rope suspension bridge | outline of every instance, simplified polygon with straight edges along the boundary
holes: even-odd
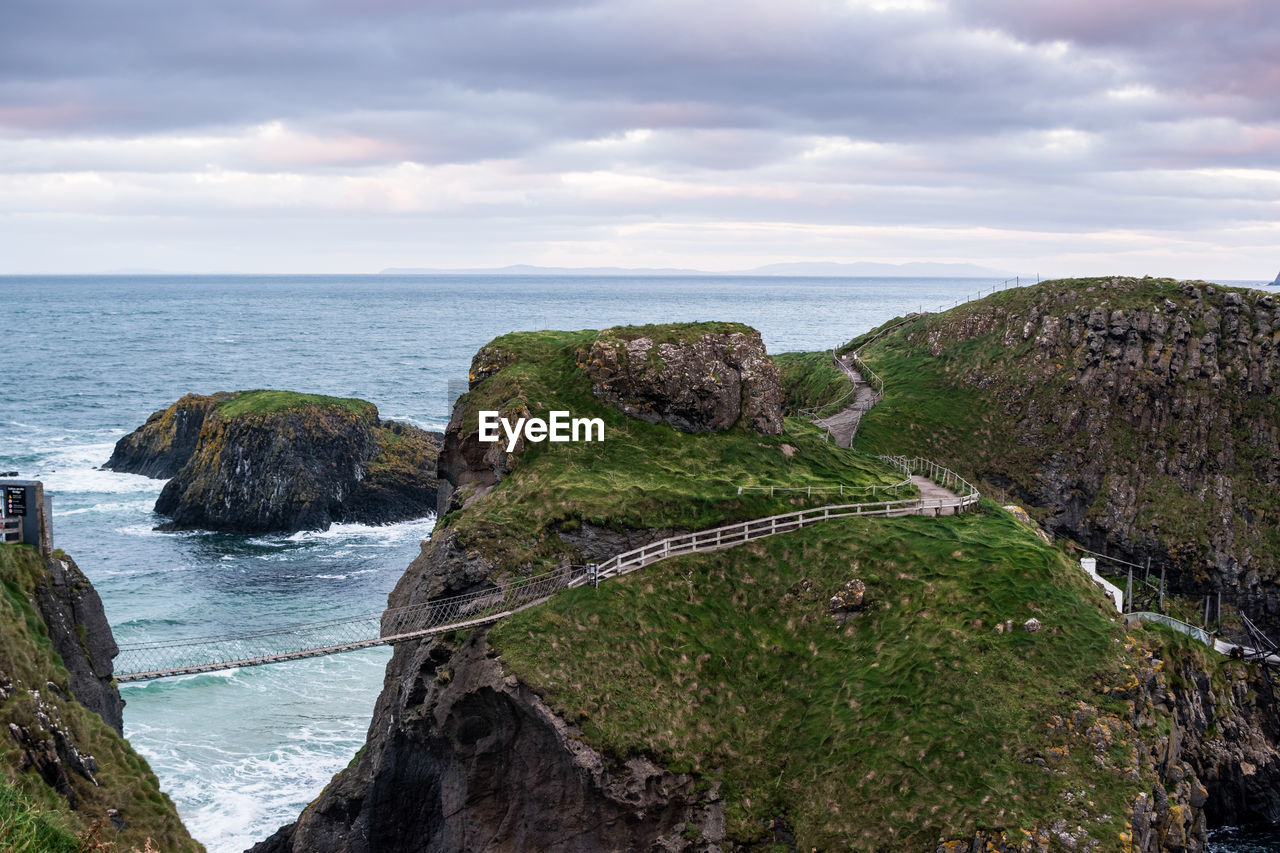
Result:
[[[623,575],[661,560],[685,554],[715,551],[833,519],[855,517],[893,517],[909,515],[946,515],[962,512],[978,502],[978,490],[954,472],[922,458],[882,457],[884,461],[907,474],[920,493],[915,497],[829,505],[740,522],[667,538],[615,555],[601,564],[568,566],[537,576],[515,579],[493,588],[372,613],[253,631],[122,645],[116,660],[117,682],[127,683],[297,660],[420,639],[451,631],[485,626],[546,600],[558,591]]]

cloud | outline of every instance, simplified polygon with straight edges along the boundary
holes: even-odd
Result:
[[[41,222],[94,217],[127,234],[127,221],[186,217],[192,230],[262,241],[261,256],[294,242],[269,236],[302,221],[366,246],[386,246],[379,234],[450,233],[456,253],[518,253],[542,241],[592,254],[631,254],[636,265],[652,265],[644,253],[678,245],[641,225],[750,236],[764,222],[794,241],[796,253],[831,252],[839,241],[802,238],[806,229],[869,228],[971,234],[974,251],[1006,252],[1003,235],[1234,233],[1280,219],[1270,193],[1280,168],[1280,8],[1269,0],[1083,0],[1070,4],[1018,0],[769,0],[521,2],[517,0],[238,0],[177,4],[167,0],[8,0],[0,36],[0,215],[26,235],[1,245],[34,265],[58,235],[31,240]],[[708,266],[733,266],[714,254],[726,240],[707,241]],[[260,223],[247,234],[227,224],[239,215]],[[846,260],[876,243],[847,243]]]

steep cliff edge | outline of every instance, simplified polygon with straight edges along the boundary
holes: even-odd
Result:
[[[132,473],[160,479],[167,479],[176,475],[194,454],[205,419],[216,408],[218,403],[230,398],[231,394],[220,393],[212,395],[187,394],[167,408],[154,412],[141,427],[120,439],[114,447],[112,455],[102,468],[125,473]]]
[[[1192,595],[1218,591],[1272,629],[1280,629],[1276,568],[1280,561],[1280,447],[1280,309],[1272,294],[1194,282],[1120,278],[1058,281],[1001,293],[942,314],[917,317],[862,349],[862,356],[886,381],[885,399],[863,419],[858,443],[876,451],[928,455],[981,477],[986,491],[1004,493],[1025,505],[1047,528],[1093,547],[1138,561],[1150,556],[1167,569],[1173,589]]]
[[[435,463],[440,441],[435,435],[406,424],[379,420],[376,407],[364,401],[275,391],[250,391],[209,396],[187,395],[167,409],[154,413],[142,427],[120,440],[107,466],[115,470],[171,477],[157,501],[156,512],[172,517],[161,529],[199,528],[243,532],[290,532],[303,529],[323,529],[335,522],[386,523],[429,515],[436,503]]]
[[[795,508],[789,501],[760,492],[738,495],[739,485],[819,479],[831,483],[888,485],[902,478],[873,460],[837,453],[807,424],[794,424],[790,435],[763,435],[744,425],[726,432],[687,435],[665,424],[633,419],[597,397],[577,357],[597,336],[595,332],[508,335],[481,349],[472,365],[472,389],[456,405],[440,458],[444,510],[449,510],[389,599],[391,607],[492,587],[507,577],[604,558],[687,527],[703,526]],[[551,712],[492,656],[482,631],[468,637],[446,637],[397,645],[364,749],[297,821],[257,848],[263,850],[621,849],[636,844],[683,845],[682,834],[696,831],[708,839],[719,838],[722,807],[711,785],[637,755],[614,758],[586,745],[574,725]],[[528,417],[556,409],[605,421],[605,441],[557,444],[520,441],[512,451],[478,441],[477,412],[483,408]]]
[[[491,628],[396,645],[364,748],[297,820],[254,849],[260,853],[291,851],[758,849],[777,843],[787,849],[977,849],[1168,850],[1204,849],[1203,787],[1188,763],[1166,759],[1175,722],[1163,695],[1148,702],[1139,673],[1161,671],[1150,641],[1128,639],[1108,602],[1073,563],[992,505],[964,517],[835,521],[728,550],[664,561],[620,580],[566,591]],[[806,495],[737,494],[739,484],[895,482],[899,476],[858,453],[838,453],[807,423],[787,420],[782,436],[743,430],[691,434],[626,416],[601,401],[578,358],[596,333],[506,335],[477,354],[471,392],[458,400],[440,468],[464,473],[440,525],[389,598],[392,607],[493,587],[509,576],[590,562],[675,529],[694,529],[803,507]],[[606,420],[604,443],[524,444],[503,455],[475,440],[477,409],[536,415],[554,407]]]
[[[115,645],[95,591],[71,560],[58,552],[46,562],[29,546],[0,546],[0,578],[4,592],[0,608],[0,729],[0,837],[0,848],[69,852],[87,849],[141,850],[149,843],[157,850],[197,851],[203,848],[191,839],[148,766],[119,734],[122,703],[111,679]],[[91,846],[115,842],[116,848]]]

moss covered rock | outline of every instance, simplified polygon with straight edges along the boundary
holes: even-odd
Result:
[[[109,470],[164,479],[174,477],[194,453],[206,416],[215,409],[218,403],[232,395],[223,393],[212,395],[187,394],[167,408],[154,412],[140,428],[118,440],[111,457],[103,467]]]
[[[783,431],[782,390],[778,366],[767,356],[759,332],[741,324],[701,323],[675,326],[627,326],[604,330],[590,345],[578,353],[578,360],[591,378],[595,394],[632,417],[653,423],[664,422],[684,432],[724,432],[740,422],[746,427],[762,434],[779,434]]]
[[[208,529],[236,532],[290,532],[307,529],[324,529],[334,522],[388,523],[428,515],[435,509],[438,437],[411,425],[380,420],[375,405],[361,400],[279,391],[250,391],[206,397],[190,394],[162,412],[155,413],[143,427],[121,440],[112,459],[115,469],[146,473],[160,469],[158,459],[173,468],[179,448],[189,448],[156,502],[155,512],[171,517],[161,529]],[[195,442],[189,441],[190,426],[198,417],[200,424]]]

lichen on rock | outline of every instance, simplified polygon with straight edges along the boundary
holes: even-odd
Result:
[[[782,389],[778,367],[767,355],[757,330],[737,324],[693,324],[681,328],[682,335],[663,334],[668,327],[631,326],[606,329],[578,354],[578,361],[592,380],[594,393],[630,416],[653,423],[664,422],[684,432],[721,432],[739,424],[766,435],[782,433]]]

